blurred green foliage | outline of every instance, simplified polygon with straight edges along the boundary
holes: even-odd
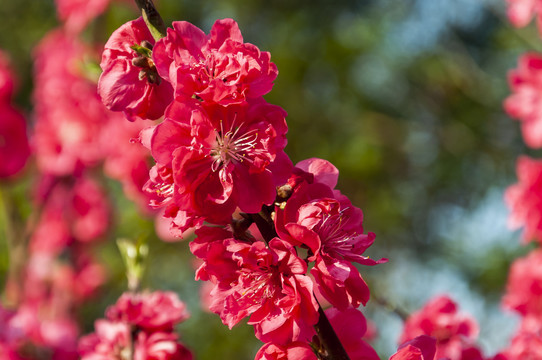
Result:
[[[238,22],[245,40],[270,53],[280,72],[274,88],[265,98],[288,111],[289,137],[287,152],[294,162],[310,157],[320,157],[332,161],[340,170],[339,189],[365,212],[365,230],[377,233],[375,245],[368,251],[372,257],[389,257],[390,263],[363,271],[376,297],[386,298],[410,312],[418,307],[430,296],[433,284],[424,284],[427,290],[404,296],[394,287],[393,276],[415,282],[416,272],[397,274],[399,263],[407,261],[430,272],[451,267],[473,296],[480,296],[495,306],[503,289],[509,262],[526,250],[519,247],[518,234],[504,230],[496,234],[491,230],[504,229],[506,211],[499,197],[505,187],[515,181],[515,158],[522,153],[536,154],[523,146],[517,123],[503,114],[501,102],[507,96],[506,71],[514,66],[518,55],[530,49],[542,49],[534,26],[519,30],[510,27],[504,18],[504,1],[432,0],[271,1],[253,0],[159,0],[156,5],[167,23],[185,19],[208,31],[216,18],[232,17]],[[107,183],[115,202],[114,231],[98,253],[110,270],[109,284],[101,297],[81,310],[80,315],[86,331],[90,331],[95,318],[102,316],[105,307],[116,300],[125,287],[124,271],[114,238],[148,236],[150,245],[150,261],[144,285],[154,289],[174,289],[187,302],[193,315],[180,329],[183,338],[199,359],[252,359],[259,345],[248,326],[239,326],[229,331],[216,316],[202,312],[198,308],[198,285],[193,279],[193,262],[186,243],[163,243],[154,236],[153,221],[139,214],[134,206],[123,197],[120,185],[111,181]],[[11,55],[20,81],[16,102],[30,115],[32,111],[32,49],[46,32],[58,26],[53,0],[3,1],[0,6],[0,47]],[[84,33],[87,41],[103,43],[114,29],[138,15],[135,7],[128,2],[117,2]],[[30,211],[26,195],[32,181],[26,180],[21,184],[9,185],[17,208],[27,217]],[[377,322],[383,340],[375,345],[383,356],[389,356],[397,331]],[[3,244],[0,267],[5,273],[7,261]],[[497,351],[489,336],[483,345],[491,352]],[[368,315],[384,311],[372,302]],[[493,222],[475,221],[489,217]]]

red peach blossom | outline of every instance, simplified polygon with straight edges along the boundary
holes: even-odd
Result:
[[[145,184],[143,188],[150,198],[150,206],[155,209],[162,209],[162,216],[168,223],[168,228],[171,235],[178,238],[182,238],[192,233],[191,229],[201,227],[204,221],[203,217],[195,215],[189,211],[185,211],[180,209],[175,200],[178,197],[171,167],[157,164],[149,170],[149,179]]]
[[[511,228],[515,228],[524,227],[522,238],[524,243],[534,240],[542,242],[542,161],[533,159],[526,156],[522,156],[517,160],[516,171],[518,179],[518,183],[510,186],[506,191],[504,197],[506,203],[511,211],[509,218],[508,223]]]
[[[306,275],[307,266],[295,253],[294,248],[277,238],[270,241],[268,248],[263,241],[257,241],[251,244],[231,238],[220,241],[219,237],[215,242],[211,241],[205,251],[207,256],[204,260],[205,276],[217,284],[211,293],[213,301],[210,307],[211,311],[220,314],[222,321],[231,328],[245,317],[251,315],[247,324],[254,325],[256,337],[262,341],[283,344],[300,340],[309,340],[314,334],[312,327],[318,320],[318,305],[313,297],[312,282]],[[198,233],[203,233],[201,228]]]
[[[533,148],[538,148],[542,147],[542,97],[541,93],[542,85],[542,55],[535,53],[528,53],[521,56],[518,64],[518,68],[510,71],[508,77],[512,93],[504,102],[504,107],[507,113],[512,117],[521,121],[521,128],[524,140],[527,145]]]
[[[529,255],[523,258],[516,259],[512,264],[509,273],[505,294],[502,301],[504,307],[514,310],[525,316],[530,314],[539,316],[542,315],[542,250],[538,249],[532,251]]]
[[[134,50],[133,46],[140,46],[150,53],[155,42],[142,17],[123,25],[112,34],[105,46],[100,65],[103,71],[98,84],[98,91],[104,104],[113,111],[123,111],[127,118],[132,121],[139,118],[144,119],[158,119],[163,115],[165,109],[173,99],[173,90],[170,84],[159,77],[155,66],[149,55],[141,54]]]
[[[180,210],[185,212],[187,218],[201,218],[214,224],[228,224],[237,206],[246,213],[257,213],[264,204],[270,205],[274,200],[276,195],[275,187],[282,184],[288,177],[291,170],[291,162],[284,152],[286,141],[285,135],[287,130],[284,111],[279,107],[268,104],[263,100],[225,107],[214,105],[201,106],[197,100],[187,99],[181,102],[178,98],[168,109],[165,121],[158,125],[154,131],[151,142],[152,154],[157,163],[171,169],[171,179],[162,186],[158,183],[153,186],[158,189],[167,188],[166,194]]]
[[[188,98],[195,96],[205,102],[211,102],[226,105],[234,103],[240,103],[250,98],[257,98],[269,92],[278,73],[276,66],[270,62],[270,53],[261,51],[255,46],[244,42],[240,31],[236,22],[231,19],[216,20],[209,35],[190,23],[182,21],[173,22],[173,28],[168,28],[166,37],[158,41],[153,51],[153,59],[160,75],[174,85],[176,95],[183,95]]]
[[[43,172],[59,176],[80,173],[83,168],[96,165],[105,156],[100,137],[104,126],[109,118],[109,112],[102,104],[96,92],[96,85],[82,73],[83,59],[93,55],[91,51],[76,39],[59,30],[55,30],[42,39],[35,52],[35,90],[34,94],[36,123],[35,127],[34,144],[38,167]]]
[[[472,346],[478,334],[478,325],[472,317],[459,313],[456,305],[448,296],[442,295],[432,299],[421,309],[414,313],[406,320],[404,329],[399,341],[403,343],[421,335],[427,335],[436,338],[437,342],[436,359],[446,358],[453,360],[483,360],[483,357],[478,349]]]
[[[361,210],[353,206],[349,200],[338,191],[330,187],[336,185],[338,173],[335,167],[325,160],[315,159],[308,159],[296,166],[293,174],[288,181],[292,194],[285,205],[276,208],[275,223],[279,236],[295,246],[303,246],[309,249],[308,261],[316,261],[311,271],[320,292],[331,304],[343,310],[350,306],[356,307],[362,304],[366,304],[369,299],[369,289],[357,269],[351,262],[356,262],[366,265],[374,265],[387,261],[384,259],[376,261],[362,255],[367,248],[374,242],[374,233],[363,234],[363,215]]]

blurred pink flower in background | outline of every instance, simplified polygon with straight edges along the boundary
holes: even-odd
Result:
[[[423,335],[427,335],[436,338],[437,342],[436,359],[447,358],[451,360],[483,360],[483,357],[479,350],[473,345],[478,335],[479,329],[475,320],[470,316],[460,313],[454,301],[445,295],[440,295],[432,299],[421,309],[411,314],[405,322],[404,329],[399,341],[401,344],[413,339],[418,336]]]
[[[516,170],[518,181],[519,182],[508,187],[504,195],[505,201],[510,210],[508,223],[511,228],[516,228],[523,227],[523,232],[522,236],[524,244],[530,241],[542,242],[542,160],[533,159],[526,156],[522,156],[517,159]]]
[[[509,71],[508,78],[509,83],[512,93],[504,102],[504,108],[509,115],[521,122],[521,128],[524,140],[527,145],[533,148],[538,148],[542,147],[542,56],[537,53],[526,53],[519,58],[518,64],[518,68]]]

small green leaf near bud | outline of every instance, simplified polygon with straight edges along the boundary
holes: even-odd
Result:
[[[140,55],[145,57],[150,58],[152,57],[152,50],[146,47],[136,44],[135,44],[130,47],[134,50],[134,51]]]

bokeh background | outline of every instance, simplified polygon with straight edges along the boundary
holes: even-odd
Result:
[[[516,325],[515,317],[500,310],[499,304],[510,262],[528,250],[520,245],[520,233],[506,228],[507,210],[502,199],[504,189],[515,181],[515,159],[521,154],[537,155],[523,145],[518,125],[502,111],[502,100],[509,94],[506,72],[516,66],[517,57],[526,51],[542,49],[535,26],[517,30],[506,22],[504,0],[364,0],[340,1],[318,0],[205,0],[160,0],[155,3],[168,25],[175,20],[187,20],[208,31],[217,18],[232,17],[238,22],[245,39],[270,53],[280,72],[274,87],[266,99],[288,111],[289,141],[286,151],[294,162],[310,157],[327,158],[340,169],[339,188],[365,213],[364,228],[377,234],[375,245],[367,251],[373,258],[388,257],[389,263],[361,270],[374,295],[363,313],[377,325],[379,336],[373,344],[383,359],[394,353],[402,322],[399,313],[414,311],[435,294],[449,293],[465,312],[471,312],[481,325],[480,344],[486,355],[494,354],[506,342]],[[80,310],[79,316],[86,332],[91,332],[94,319],[101,317],[107,305],[113,303],[126,287],[124,269],[114,240],[118,237],[149,238],[150,256],[144,286],[153,289],[174,289],[188,305],[193,317],[178,328],[184,341],[200,359],[252,359],[260,345],[247,324],[228,330],[215,315],[200,311],[197,283],[193,280],[193,262],[186,242],[165,243],[157,239],[152,221],[140,215],[135,206],[123,197],[120,184],[107,180],[108,189],[115,202],[114,227],[97,255],[107,264],[110,276],[100,296]],[[32,50],[39,40],[58,25],[53,0],[19,0],[0,2],[0,47],[11,55],[20,82],[16,102],[27,114],[32,114]],[[88,41],[104,43],[115,28],[137,16],[136,7],[127,1],[115,3],[84,34]],[[24,176],[9,187],[22,218],[30,216],[28,197],[34,164],[30,163]],[[6,245],[0,240],[0,284],[4,283],[8,262]]]

